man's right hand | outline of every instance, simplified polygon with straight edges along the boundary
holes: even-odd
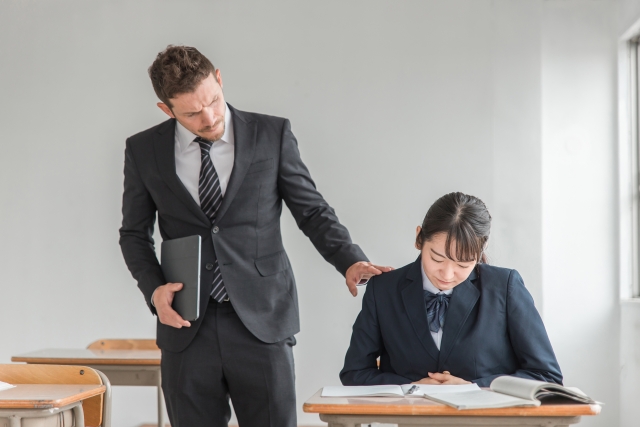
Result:
[[[183,287],[183,283],[168,283],[158,287],[154,292],[152,299],[157,312],[158,317],[161,323],[175,328],[190,327],[190,322],[182,318],[171,306],[173,300],[176,292],[180,291]]]

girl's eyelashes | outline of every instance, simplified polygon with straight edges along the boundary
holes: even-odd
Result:
[[[438,263],[442,263],[444,261],[442,260],[437,260],[431,256],[431,258],[434,262]]]

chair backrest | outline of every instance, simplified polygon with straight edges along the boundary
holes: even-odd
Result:
[[[94,350],[159,350],[157,345],[155,339],[100,339],[90,344],[87,348]]]
[[[97,371],[91,368],[82,366],[54,365],[22,364],[0,364],[0,381],[14,384],[92,384],[103,385],[104,383],[102,378]],[[85,400],[82,405],[84,413],[85,426],[96,427],[102,425],[103,417],[103,396],[99,395]]]

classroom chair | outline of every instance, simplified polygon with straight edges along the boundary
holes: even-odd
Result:
[[[0,364],[0,381],[15,385],[20,384],[94,384],[105,385],[106,389],[105,394],[86,399],[82,404],[84,415],[84,422],[86,427],[111,427],[111,385],[106,376],[99,371],[88,367],[80,366],[56,365],[21,364]],[[0,425],[27,427],[58,427],[73,426],[74,415],[71,410],[66,411],[44,418],[35,411],[19,413],[11,419],[6,414],[6,409],[0,415]]]

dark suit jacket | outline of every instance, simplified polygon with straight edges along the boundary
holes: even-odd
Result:
[[[174,149],[175,137],[175,120],[171,119],[127,139],[125,152],[123,220],[120,232],[120,243],[125,260],[152,312],[151,297],[157,287],[166,283],[156,256],[152,236],[157,211],[160,232],[164,240],[193,235],[202,236],[200,318],[188,328],[176,329],[157,322],[157,343],[162,349],[180,352],[190,343],[197,331],[206,312],[213,274],[206,266],[217,257],[226,289],[236,311],[246,327],[259,339],[268,343],[276,342],[293,335],[299,331],[298,301],[293,273],[282,243],[280,220],[283,199],[291,211],[299,227],[309,238],[323,257],[342,274],[355,262],[368,260],[360,248],[352,243],[348,231],[339,222],[333,210],[316,189],[308,170],[301,160],[296,141],[287,119],[240,111],[230,107],[234,123],[235,157],[231,177],[214,225],[188,192],[176,174]]]
[[[354,324],[351,341],[340,376],[342,383],[348,385],[407,384],[427,377],[429,372],[449,371],[453,375],[475,383],[482,387],[488,387],[493,379],[501,375],[510,375],[562,384],[562,375],[542,321],[518,271],[483,264],[479,264],[469,278],[454,288],[445,319],[440,351],[436,346],[428,328],[424,298],[420,257],[417,261],[402,268],[373,278],[369,282],[363,301],[362,309]],[[376,357],[380,357],[380,369],[376,368]]]

